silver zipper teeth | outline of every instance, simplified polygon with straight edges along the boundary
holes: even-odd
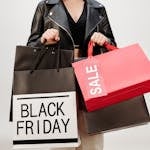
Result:
[[[71,38],[73,44],[74,50],[75,48],[75,43],[71,35],[64,27],[60,25],[56,22],[49,16],[48,16],[51,21],[52,21],[60,27],[65,31],[66,31],[70,38]],[[99,21],[92,29],[89,33],[90,34],[95,28],[103,19]]]
[[[60,25],[51,18],[49,17],[51,16],[48,16],[51,21],[52,21],[60,27],[65,31],[66,31],[70,38],[71,38],[73,44],[74,50],[75,48],[75,43],[71,35],[64,27]]]

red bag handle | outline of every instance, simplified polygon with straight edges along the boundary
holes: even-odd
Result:
[[[93,50],[94,44],[91,40],[88,45],[88,57],[94,56],[93,55]],[[107,42],[105,42],[103,46],[108,50],[111,51],[119,48],[115,47],[117,46],[112,45]]]
[[[117,47],[107,42],[105,42],[103,46],[108,50],[110,51],[118,49]]]

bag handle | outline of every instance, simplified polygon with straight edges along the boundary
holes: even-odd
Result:
[[[107,42],[105,42],[103,46],[108,50],[110,51],[118,49],[119,48]]]
[[[88,57],[89,57],[93,56],[93,52],[94,42],[90,41],[89,41],[88,46]],[[103,45],[107,50],[111,51],[119,48],[117,48],[117,47],[107,42],[106,41]]]
[[[47,52],[49,50],[44,46],[46,45],[42,45],[41,48],[41,50],[38,55],[31,68],[30,74],[31,73],[35,72],[33,71],[37,69],[40,64],[40,63]]]
[[[37,57],[37,58],[33,64],[30,72],[32,74],[34,71],[35,69],[36,71],[41,62],[43,58],[46,54],[48,52],[48,48],[46,46],[45,48],[44,42],[41,47],[41,49],[42,49]],[[57,64],[56,65],[57,71],[59,71],[60,61],[60,43],[58,43],[57,46],[57,50],[56,55],[57,53],[57,59],[56,57],[57,60]]]

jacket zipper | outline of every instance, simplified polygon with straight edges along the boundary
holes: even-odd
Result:
[[[73,44],[74,50],[75,48],[75,43],[72,36],[71,35],[68,30],[67,30],[62,26],[56,22],[49,16],[48,16],[50,20],[56,24],[65,31],[66,31],[66,32],[70,38]]]
[[[67,30],[62,26],[56,22],[49,16],[48,16],[51,21],[53,22],[65,31],[66,31],[66,32],[70,38],[73,44],[73,48],[75,49],[75,43],[72,36],[71,35],[68,31],[69,30]],[[90,35],[90,34],[96,27],[103,19],[99,21],[91,30],[88,35]],[[84,39],[85,41],[86,36]],[[87,35],[87,37],[88,37],[88,36]]]

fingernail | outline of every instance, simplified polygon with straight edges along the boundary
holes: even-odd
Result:
[[[57,40],[58,41],[61,39],[58,37]]]

